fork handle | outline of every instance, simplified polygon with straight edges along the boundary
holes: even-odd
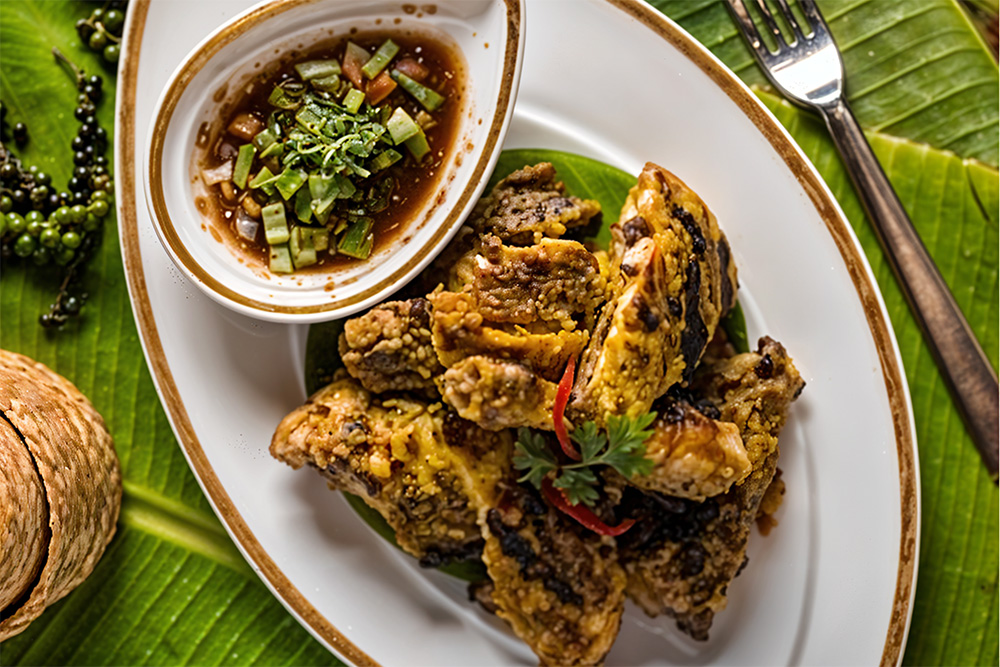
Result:
[[[840,100],[820,109],[863,205],[875,227],[890,264],[931,349],[992,480],[998,482],[998,422],[1000,411],[997,376],[889,182],[867,141],[860,126],[844,100]]]

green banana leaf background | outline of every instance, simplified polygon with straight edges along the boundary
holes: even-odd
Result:
[[[84,281],[90,297],[82,316],[59,331],[42,330],[37,319],[54,297],[60,277],[12,262],[0,267],[0,346],[37,358],[77,384],[104,416],[115,440],[124,471],[125,494],[118,532],[92,576],[72,594],[49,609],[22,634],[0,645],[1,664],[76,664],[323,665],[340,663],[301,628],[250,571],[212,512],[175,441],[147,370],[129,303],[115,226],[110,222]],[[995,368],[998,361],[998,86],[997,62],[960,5],[953,0],[819,0],[843,53],[851,102],[891,180]],[[984,470],[820,120],[772,95],[722,3],[715,0],[655,0],[653,4],[688,30],[750,84],[813,160],[853,224],[875,272],[896,332],[912,396],[918,434],[923,506],[919,577],[905,664],[914,665],[998,664],[998,490]],[[11,122],[26,121],[32,139],[19,155],[64,184],[71,174],[70,142],[76,131],[74,84],[50,56],[56,45],[85,69],[106,75],[106,95],[98,114],[102,127],[113,127],[113,73],[80,44],[73,25],[96,5],[82,2],[4,0],[0,5],[0,96]],[[996,1],[978,0],[977,11],[996,14]]]

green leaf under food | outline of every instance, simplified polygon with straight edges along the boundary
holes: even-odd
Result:
[[[343,368],[343,363],[339,353],[337,342],[344,327],[345,320],[336,320],[311,325],[308,331],[305,361],[305,382],[307,393],[311,395],[332,381],[337,370]]]
[[[46,364],[75,383],[103,415],[115,441],[125,481],[123,504],[116,535],[91,576],[73,593],[54,605],[19,635],[2,643],[0,660],[4,665],[61,664],[337,665],[341,663],[304,630],[254,575],[213,513],[176,442],[148,372],[128,298],[113,212],[108,216],[100,245],[86,272],[83,286],[90,296],[80,316],[58,331],[42,330],[37,320],[56,296],[59,274],[4,260],[0,282],[0,347],[25,354]],[[115,76],[96,54],[81,46],[73,24],[98,4],[53,0],[42,3],[4,0],[0,15],[0,99],[8,110],[7,121],[27,123],[30,142],[16,154],[51,174],[54,186],[64,189],[73,167],[70,144],[79,124],[72,116],[77,92],[70,77],[53,59],[50,48],[57,46],[87,72],[103,76],[105,94],[97,113],[99,123],[113,136]]]
[[[738,353],[746,353],[750,350],[746,326],[745,317],[739,301],[737,301],[727,314],[721,320],[720,325],[731,343]]]

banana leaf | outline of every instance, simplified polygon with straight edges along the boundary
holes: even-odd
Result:
[[[122,464],[125,487],[117,534],[92,575],[78,589],[45,612],[25,632],[0,646],[1,664],[241,664],[339,664],[336,660],[293,619],[250,570],[212,511],[175,440],[146,366],[128,297],[115,224],[109,216],[99,248],[84,277],[84,290],[90,295],[80,316],[58,331],[41,329],[37,319],[54,299],[60,277],[54,266],[46,271],[5,259],[0,278],[0,346],[36,358],[73,381],[105,417]],[[70,76],[55,60],[50,50],[55,45],[86,71],[104,76],[104,98],[98,108],[98,123],[112,135],[114,112],[114,73],[98,56],[80,45],[73,23],[99,4],[78,2],[5,2],[0,10],[0,100],[7,109],[7,122],[26,122],[30,139],[19,157],[51,173],[53,185],[63,189],[72,172],[71,142],[79,124],[73,117],[77,92]]]
[[[865,128],[908,139],[997,166],[998,156],[998,105],[997,64],[967,14],[955,0],[817,0],[844,58],[847,92],[852,108]],[[679,23],[720,58],[748,84],[766,85],[766,78],[759,69],[721,0],[655,0],[651,3]]]
[[[0,649],[4,664],[339,664],[288,615],[247,567],[209,507],[174,440],[145,365],[128,301],[115,229],[111,221],[85,279],[90,298],[80,319],[57,332],[42,330],[36,321],[55,295],[59,276],[5,262],[0,277],[0,346],[32,356],[73,380],[107,419],[122,461],[127,488],[118,533],[91,578]],[[998,90],[997,66],[960,6],[951,0],[820,0],[845,55],[848,92],[882,162],[995,367],[998,355]],[[985,473],[824,130],[816,118],[763,91],[760,95],[814,161],[849,216],[874,268],[896,331],[912,395],[919,440],[923,505],[920,571],[905,664],[998,664],[998,492]],[[69,179],[75,91],[69,78],[52,60],[49,49],[57,45],[88,71],[106,75],[106,97],[98,114],[101,125],[110,129],[113,117],[113,75],[80,44],[72,25],[95,5],[81,2],[4,0],[0,18],[0,96],[11,122],[26,120],[31,138],[21,157],[51,173],[57,185]],[[655,5],[682,24],[750,84],[765,84],[721,2],[714,0],[656,0]],[[580,173],[581,180],[597,179],[597,174]]]
[[[998,173],[998,81],[996,60],[959,4],[953,0],[817,0],[844,57],[847,95],[881,162],[995,369],[998,363]],[[898,341],[914,407],[921,472],[922,522],[919,569],[912,623],[904,658],[906,665],[996,664],[1000,658],[998,631],[998,488],[988,478],[934,362],[820,119],[764,92],[760,95],[813,161],[836,196],[857,233],[878,280]],[[681,24],[750,84],[769,91],[769,86],[720,0],[654,0],[654,4]]]

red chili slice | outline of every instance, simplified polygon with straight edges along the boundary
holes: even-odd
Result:
[[[555,434],[564,453],[572,460],[578,461],[582,458],[573,445],[566,429],[564,418],[564,412],[567,405],[573,382],[575,367],[575,358],[571,357],[557,388],[557,392],[553,407],[553,425]]]
[[[578,521],[580,524],[598,534],[612,536],[619,536],[636,524],[634,519],[626,519],[616,526],[608,526],[592,511],[582,504],[572,505],[566,496],[565,491],[554,486],[549,477],[544,477],[542,484],[542,491],[546,498],[559,510]]]

